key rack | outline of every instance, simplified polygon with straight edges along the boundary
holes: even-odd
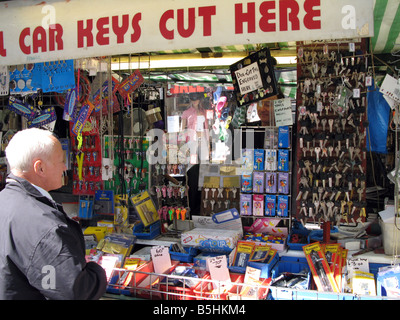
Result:
[[[146,157],[146,151],[149,146],[149,140],[145,138],[137,136],[124,136],[123,140],[116,136],[104,135],[104,144],[103,157],[111,160],[104,162],[104,160],[102,165],[104,185],[106,190],[113,190],[115,194],[120,194],[122,191],[124,183],[124,190],[129,195],[133,195],[138,193],[142,190],[146,189],[150,186],[149,175],[149,166]],[[124,165],[122,168],[122,156]]]
[[[369,80],[368,67],[369,56],[366,51],[365,41],[336,44],[332,43],[312,44],[298,43],[297,52],[299,61],[297,73],[298,77],[297,116],[297,142],[296,163],[297,177],[296,216],[303,224],[307,222],[318,223],[329,222],[334,225],[343,224],[354,225],[360,222],[364,222],[366,217],[365,183],[366,161],[365,142],[367,122],[366,117],[366,88]]]

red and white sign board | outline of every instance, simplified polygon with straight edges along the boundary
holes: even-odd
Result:
[[[198,0],[194,1],[180,0],[167,1],[163,0],[140,1],[136,0],[95,0],[41,1],[25,1],[0,2],[0,65],[8,65],[103,56],[178,49],[279,42],[333,39],[343,39],[373,36],[373,0],[272,0],[268,1],[212,0]]]

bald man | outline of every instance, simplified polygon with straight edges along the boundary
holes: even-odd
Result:
[[[63,210],[62,206],[53,201],[49,191],[59,189],[63,184],[63,174],[66,169],[64,154],[59,140],[49,131],[36,128],[32,128],[17,132],[10,141],[5,151],[7,159],[11,172],[6,181],[5,189],[0,192],[0,299],[5,300],[27,299],[31,300],[44,299],[70,300],[75,299],[98,299],[104,294],[107,283],[104,269],[95,262],[85,262],[85,246],[82,231],[78,223],[69,218]]]

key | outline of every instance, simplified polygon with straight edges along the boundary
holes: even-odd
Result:
[[[304,191],[302,199],[305,200],[307,199],[308,195],[311,190],[311,188],[304,188]]]
[[[345,132],[346,126],[346,122],[347,122],[346,118],[342,118],[341,120],[342,128],[343,132]]]
[[[296,198],[296,201],[300,200],[303,194],[305,188],[304,185],[300,184],[302,185],[299,185],[299,191]]]
[[[211,200],[210,201],[211,207],[211,211],[214,211],[214,206],[216,201],[213,199]]]
[[[208,199],[208,194],[210,189],[208,188],[206,188],[204,189],[205,193],[205,199]]]
[[[236,199],[237,189],[235,188],[231,188],[231,190],[233,194],[233,198]]]
[[[182,187],[179,188],[180,194],[181,199],[183,199],[185,195],[186,189],[186,188],[182,186]]]
[[[329,119],[328,122],[329,128],[329,132],[332,133],[333,129],[334,120],[333,119]]]
[[[223,194],[224,188],[218,188],[218,191],[217,198],[223,198]]]
[[[225,209],[229,209],[228,208],[230,201],[229,200],[225,200],[224,202],[225,206]]]
[[[316,154],[316,161],[318,164],[319,160],[319,155],[321,151],[321,148],[319,147],[315,147],[314,150]]]
[[[155,188],[157,196],[157,198],[161,198],[162,193],[161,192],[161,188],[158,186],[155,187]]]
[[[303,177],[305,176],[301,177],[299,183],[305,187],[309,187],[309,178],[307,177]]]
[[[226,199],[230,198],[229,197],[229,195],[230,189],[228,188],[225,189],[226,195]]]
[[[361,202],[363,197],[364,190],[362,188],[358,188],[356,192],[358,193],[358,198],[359,202]]]
[[[333,146],[329,146],[328,149],[329,157],[332,157],[334,148]]]
[[[306,171],[307,169],[309,175],[312,175],[311,168],[311,164],[312,164],[310,160],[306,160],[305,162],[304,160],[304,164],[306,168]]]
[[[208,201],[209,200],[205,199],[203,201],[203,207],[206,209],[208,205]]]
[[[327,122],[328,122],[326,118],[322,118],[324,119],[321,119],[321,122],[322,130],[325,132]]]
[[[321,201],[322,201],[322,195],[324,191],[324,189],[321,185],[319,188],[318,186],[318,200]]]

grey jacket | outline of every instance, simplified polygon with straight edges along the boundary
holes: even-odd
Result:
[[[0,299],[99,299],[105,292],[107,283],[104,269],[94,262],[85,263],[85,246],[82,231],[78,223],[69,218],[58,204],[43,195],[27,181],[10,174],[5,189],[0,192]]]

